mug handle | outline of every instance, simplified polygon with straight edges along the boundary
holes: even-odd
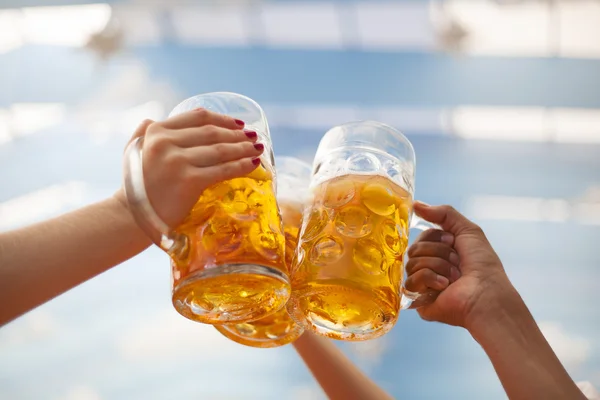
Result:
[[[402,289],[401,310],[412,308],[418,308],[433,303],[441,293],[438,291],[430,289],[423,293],[412,292],[408,290],[403,285]],[[442,228],[438,225],[427,221],[419,217],[413,213],[410,225],[410,229],[416,229],[421,231],[425,231],[431,229],[436,229],[441,230]]]
[[[168,226],[158,215],[152,206],[148,198],[145,186],[143,172],[143,143],[144,137],[140,137],[133,140],[127,147],[125,151],[123,168],[124,176],[124,184],[125,192],[129,208],[136,222],[151,240],[159,247],[168,254],[179,258],[184,257],[187,249],[189,249],[187,236],[173,232]]]

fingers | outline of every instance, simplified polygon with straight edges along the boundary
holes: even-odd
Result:
[[[447,205],[439,206],[430,206],[420,202],[414,202],[414,212],[420,217],[430,222],[440,225],[444,231],[450,232],[456,236],[466,232],[476,232],[480,233],[481,229],[475,224],[461,214],[452,207]]]
[[[422,232],[417,238],[414,243],[417,243],[422,241],[433,242],[439,242],[447,244],[448,246],[452,246],[454,243],[454,237],[451,233],[436,229],[429,229]]]
[[[149,126],[154,123],[154,121],[147,119],[146,119],[137,127],[133,135],[130,139],[128,143],[129,144],[130,143],[137,138],[140,137],[144,136]]]
[[[412,274],[421,269],[427,268],[431,269],[437,273],[449,277],[453,283],[456,279],[451,279],[452,276],[460,275],[459,270],[460,260],[458,255],[453,248],[442,243],[428,242],[420,242],[412,245],[409,249],[409,259],[406,264],[406,268],[408,275]]]
[[[260,165],[260,158],[254,158],[250,157],[211,166],[197,170],[201,176],[202,180],[210,186],[219,182],[244,176],[250,173]]]
[[[231,117],[213,112],[205,109],[197,109],[192,111],[186,112],[172,117],[161,123],[164,128],[174,130],[211,125],[234,130],[235,129],[240,129],[244,127],[244,123]]]
[[[185,148],[200,146],[206,146],[221,143],[255,142],[257,139],[257,133],[253,131],[246,131],[239,129],[234,130],[211,125],[183,129],[176,132],[172,132],[172,140],[174,144],[180,147]]]
[[[189,161],[193,165],[197,167],[209,167],[228,162],[242,159],[243,158],[254,158],[260,156],[264,150],[264,145],[260,143],[243,142],[241,143],[220,143],[209,146],[195,147],[184,150]]]
[[[436,273],[430,269],[421,269],[408,277],[404,285],[407,290],[418,293],[424,293],[431,289],[437,291],[441,291],[445,289],[450,285],[450,281],[445,277]]]

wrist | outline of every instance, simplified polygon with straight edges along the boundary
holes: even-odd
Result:
[[[136,233],[134,236],[145,242],[148,247],[151,243],[152,245],[152,240],[148,236],[141,228],[135,219],[129,207],[129,204],[123,189],[119,189],[113,196],[108,199],[111,207],[119,218],[123,219],[128,221],[128,225],[132,225],[136,228],[132,230]]]
[[[129,212],[129,204],[128,202],[125,194],[123,188],[120,188],[118,191],[113,194],[112,198],[121,206]]]
[[[469,311],[465,319],[465,327],[477,341],[488,332],[490,327],[495,325],[500,321],[512,315],[518,314],[527,309],[522,299],[506,276],[497,279],[493,279],[482,289],[482,293],[477,299],[473,306]]]

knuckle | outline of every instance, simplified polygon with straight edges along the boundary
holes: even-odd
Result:
[[[149,127],[154,124],[156,124],[157,123],[150,119],[144,119],[141,123],[140,125]]]
[[[213,146],[214,153],[215,152],[219,160],[226,159],[231,157],[234,151],[234,149],[230,146],[224,143],[218,143]]]
[[[414,242],[409,248],[407,254],[409,258],[412,257],[416,256],[419,252],[420,247],[421,249],[422,243],[420,242]]]
[[[186,169],[181,175],[181,182],[184,187],[192,187],[201,181],[198,177],[196,173],[194,173],[193,169]]]
[[[148,138],[147,145],[148,145],[147,149],[151,154],[155,156],[159,155],[168,151],[172,144],[172,139],[167,135],[161,132],[158,132]]]
[[[163,126],[161,122],[150,122],[147,128],[147,135],[151,135],[155,134],[163,129]],[[149,120],[145,120],[144,123],[146,123],[146,121],[151,121]]]
[[[221,129],[217,126],[210,124],[208,125],[204,125],[202,128],[204,134],[215,136],[219,134],[220,130]]]
[[[472,231],[480,235],[484,235],[484,232],[482,228],[478,225],[473,223],[472,226]]]
[[[406,262],[405,267],[406,271],[408,275],[409,276],[413,275],[415,269],[417,265],[418,259],[410,259]]]
[[[210,111],[204,108],[198,108],[193,111],[196,117],[200,123],[202,123],[207,120],[210,116]]]
[[[446,204],[447,205],[442,205],[441,207],[445,213],[449,214],[451,213],[455,213],[456,211],[454,207]]]
[[[171,169],[178,168],[185,164],[185,160],[183,156],[179,153],[175,152],[170,152],[164,157],[164,161],[163,161],[166,168]]]

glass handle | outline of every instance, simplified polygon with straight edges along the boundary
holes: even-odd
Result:
[[[434,302],[440,293],[439,291],[429,290],[423,293],[418,293],[409,291],[404,287],[402,288],[401,309],[416,308],[430,304]],[[429,222],[413,214],[410,225],[410,229],[416,229],[421,231],[425,231],[431,229],[442,229],[439,225]]]
[[[133,140],[127,147],[125,151],[124,162],[124,188],[130,211],[139,226],[151,239],[155,244],[170,255],[176,255],[180,257],[183,250],[188,248],[187,243],[187,236],[172,232],[168,226],[158,215],[152,206],[148,198],[145,186],[143,172],[143,160],[142,156],[143,146],[143,136]]]

